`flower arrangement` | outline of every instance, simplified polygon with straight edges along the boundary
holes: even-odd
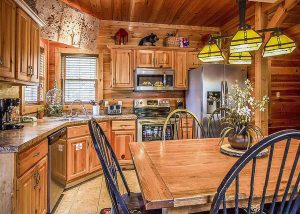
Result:
[[[254,138],[264,137],[263,136],[261,129],[253,123],[253,119],[257,110],[263,112],[266,110],[265,105],[268,103],[269,99],[267,96],[263,96],[262,100],[256,100],[252,96],[253,90],[253,84],[249,80],[245,80],[245,88],[242,88],[236,83],[232,85],[232,92],[229,94],[228,99],[227,108],[230,109],[221,122],[224,128],[221,133],[221,139],[220,143],[223,144],[225,137],[228,136],[228,140],[231,146],[236,149],[248,149],[251,145]]]

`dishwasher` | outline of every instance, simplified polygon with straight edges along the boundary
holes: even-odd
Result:
[[[66,134],[67,132],[65,127],[59,130],[48,136],[48,193],[47,197],[48,203],[47,213],[52,213],[53,209],[58,201],[65,188],[66,184],[67,160],[67,147]]]

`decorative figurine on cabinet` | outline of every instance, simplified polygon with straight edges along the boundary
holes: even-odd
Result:
[[[128,33],[125,29],[121,28],[116,32],[115,37],[115,44],[118,45],[126,45],[127,42],[128,44]]]
[[[140,46],[155,46],[154,42],[155,44],[159,39],[156,34],[151,33],[151,34],[147,36],[140,40],[139,45]]]

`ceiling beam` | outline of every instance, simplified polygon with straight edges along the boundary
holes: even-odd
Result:
[[[284,5],[279,5],[273,16],[266,27],[271,28],[275,27],[280,26],[286,17],[288,12],[289,11],[294,7],[300,2],[300,0],[285,0],[284,3]]]

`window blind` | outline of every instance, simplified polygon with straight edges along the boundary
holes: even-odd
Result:
[[[44,83],[45,63],[45,56],[44,49],[41,48],[40,55],[39,74],[39,85],[37,86],[27,86],[25,87],[24,98],[25,102],[30,103],[37,103],[41,101],[43,101],[43,89]]]
[[[63,56],[62,60],[62,64],[63,68],[62,70],[64,90],[64,102],[69,103],[76,99],[79,99],[84,102],[88,102],[91,100],[95,100],[96,96],[96,90],[97,68],[97,56],[81,55],[66,55],[68,56]]]

